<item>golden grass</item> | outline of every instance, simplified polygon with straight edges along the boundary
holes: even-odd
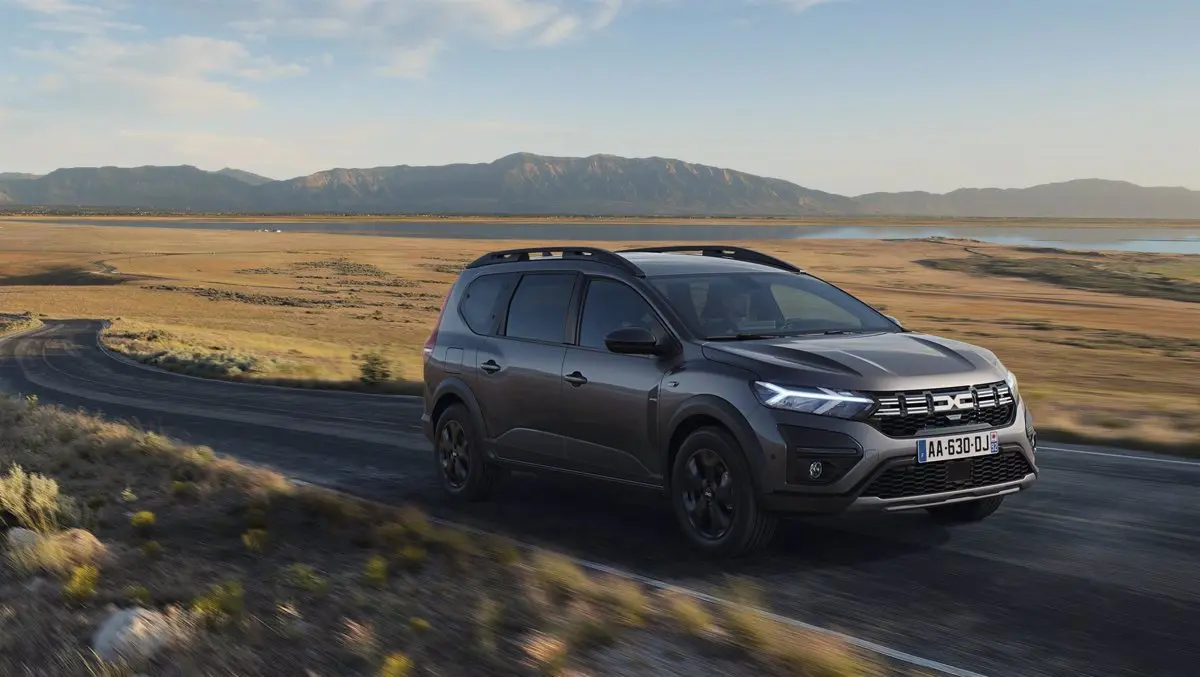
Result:
[[[176,356],[173,368],[196,371],[201,364],[233,365],[240,358],[253,358],[259,368],[228,377],[289,384],[359,388],[363,356],[377,351],[386,357],[393,374],[392,391],[416,392],[420,378],[420,350],[458,266],[489,250],[532,244],[515,241],[421,239],[364,236],[54,225],[52,219],[4,222],[6,249],[0,256],[0,280],[39,280],[38,285],[0,286],[0,310],[13,313],[32,311],[55,317],[117,317],[107,343],[139,360],[163,350]],[[981,274],[974,270],[936,270],[917,261],[969,258],[976,252],[1013,260],[1063,258],[1063,253],[949,241],[803,240],[744,243],[802,265],[900,319],[911,328],[969,341],[994,350],[1018,375],[1041,429],[1081,439],[1171,450],[1200,447],[1200,350],[1200,303],[1064,287],[1049,282]],[[1200,279],[1197,257],[1105,253],[1086,258],[1101,265],[1195,281]],[[158,330],[170,336],[162,346],[130,337]],[[117,270],[83,279],[107,278],[82,285],[79,271]],[[584,244],[612,247],[641,244],[593,242]]]
[[[544,552],[497,557],[505,544],[434,523],[416,508],[393,508],[291,483],[275,473],[251,467],[137,429],[21,399],[0,396],[0,461],[27,469],[20,482],[57,487],[89,511],[76,514],[74,531],[53,530],[13,552],[0,576],[0,674],[34,674],[53,656],[54,675],[135,674],[374,675],[378,674],[507,675],[553,674],[587,665],[604,651],[605,673],[625,672],[644,661],[641,637],[652,636],[679,655],[689,653],[688,642],[707,641],[712,649],[737,654],[730,662],[732,674],[808,674],[835,677],[898,674],[888,664],[815,634],[785,632],[768,621],[756,649],[738,652],[718,619],[705,637],[677,629],[677,611],[629,580],[592,576],[562,556]],[[163,612],[177,640],[159,658],[134,665],[100,664],[88,657],[87,639],[115,606],[134,605]],[[270,534],[268,545],[248,554],[238,540],[252,522]],[[202,499],[172,491],[180,477],[189,477]],[[420,549],[422,567],[404,567],[403,550]],[[687,665],[654,674],[691,674]],[[160,544],[152,555],[144,546]]]

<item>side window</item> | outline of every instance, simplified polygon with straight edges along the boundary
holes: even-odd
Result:
[[[660,335],[661,327],[652,309],[640,295],[626,284],[607,279],[593,279],[588,286],[581,316],[579,332],[579,346],[593,348],[605,348],[604,337],[615,329],[626,327],[644,327]]]
[[[559,343],[564,342],[566,318],[576,278],[574,273],[540,273],[523,275],[509,306],[505,334],[509,337]]]
[[[497,321],[500,311],[498,302],[517,277],[511,274],[493,274],[479,277],[470,283],[460,305],[461,312],[466,323],[474,333],[486,335],[491,334],[497,326]]]

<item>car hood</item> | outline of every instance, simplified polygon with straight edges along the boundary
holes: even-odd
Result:
[[[916,390],[963,386],[1003,380],[1007,371],[991,351],[966,343],[927,334],[905,332],[820,336],[805,336],[731,342],[706,342],[703,348],[707,358],[752,370],[761,379],[785,385],[876,391]]]

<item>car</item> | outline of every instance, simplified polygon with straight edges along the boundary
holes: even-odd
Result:
[[[1034,422],[1013,373],[986,348],[913,330],[837,286],[776,257],[740,246],[686,245],[619,250],[577,246],[504,250],[489,253],[466,265],[448,292],[435,326],[423,348],[424,390],[423,430],[434,448],[433,465],[445,493],[457,500],[486,499],[498,481],[512,470],[569,475],[663,492],[684,535],[699,551],[722,558],[759,550],[772,539],[779,519],[787,516],[923,510],[942,523],[977,522],[994,513],[1006,497],[1033,486],[1038,476]]]

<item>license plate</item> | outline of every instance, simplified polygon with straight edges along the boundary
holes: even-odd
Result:
[[[960,435],[939,437],[917,440],[917,462],[921,464],[990,455],[999,453],[998,432],[992,431]]]

